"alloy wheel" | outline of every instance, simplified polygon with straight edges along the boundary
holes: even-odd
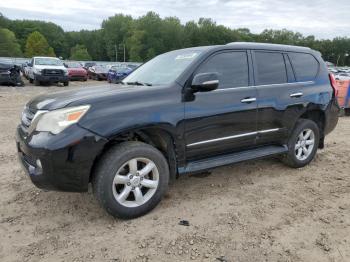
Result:
[[[312,129],[304,129],[299,135],[296,142],[295,147],[295,154],[297,159],[301,161],[303,161],[307,159],[311,154],[314,148],[315,142],[315,135]]]
[[[126,207],[137,207],[142,205],[151,199],[151,198],[155,193],[158,187],[159,181],[159,173],[157,168],[154,162],[149,159],[145,158],[133,158],[122,165],[117,172],[114,178],[112,188],[114,197],[118,203]]]

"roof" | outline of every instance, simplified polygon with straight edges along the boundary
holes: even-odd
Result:
[[[55,57],[51,57],[39,56],[35,56],[32,58],[36,59],[34,58],[48,58],[55,59],[59,60],[59,58]]]

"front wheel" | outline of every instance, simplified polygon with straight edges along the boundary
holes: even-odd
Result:
[[[93,179],[93,187],[95,195],[100,203],[112,216],[122,218],[135,218],[144,215],[155,207],[160,201],[167,189],[169,180],[169,169],[167,161],[161,152],[152,146],[141,142],[125,142],[113,147],[107,151],[98,164]]]
[[[289,150],[287,154],[282,158],[284,163],[291,167],[295,168],[299,168],[304,166],[310,163],[313,159],[316,154],[318,147],[320,138],[318,125],[313,121],[306,119],[300,119],[297,123],[292,134],[291,135],[288,142],[288,146]]]
[[[69,81],[65,81],[67,82],[63,82],[63,84],[64,86],[68,86],[69,85]]]

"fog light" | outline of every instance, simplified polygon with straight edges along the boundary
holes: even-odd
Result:
[[[42,165],[40,159],[37,159],[36,162],[37,167],[41,169],[42,169]]]

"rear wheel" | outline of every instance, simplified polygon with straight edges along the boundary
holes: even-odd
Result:
[[[168,164],[162,153],[152,146],[139,142],[125,142],[110,149],[102,158],[98,164],[93,180],[93,187],[95,195],[102,206],[113,216],[121,218],[134,218],[143,215],[153,209],[160,201],[167,189],[169,180],[169,171]]]
[[[29,78],[29,81],[32,85],[33,83],[33,79]]]
[[[306,119],[300,119],[297,123],[295,128],[292,134],[289,139],[288,144],[289,152],[282,158],[284,163],[291,167],[298,168],[302,167],[310,163],[313,159],[316,154],[319,143],[319,129],[316,123],[310,120]]]

